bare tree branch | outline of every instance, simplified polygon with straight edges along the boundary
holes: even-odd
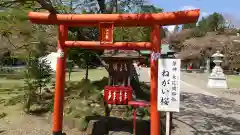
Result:
[[[106,9],[105,0],[97,0],[101,13],[105,13],[106,11]]]
[[[51,13],[55,13],[53,14],[59,13],[57,11],[53,6],[50,0],[37,0],[37,1],[43,8],[47,10]]]

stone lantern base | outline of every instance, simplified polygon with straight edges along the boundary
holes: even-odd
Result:
[[[210,76],[208,79],[208,85],[207,83],[208,88],[218,88],[227,89],[228,88],[227,83],[226,77],[222,77],[214,76],[216,77]]]

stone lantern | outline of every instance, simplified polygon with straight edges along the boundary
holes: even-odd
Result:
[[[212,55],[213,61],[215,63],[215,67],[213,68],[212,72],[209,77],[208,80],[208,87],[211,88],[228,88],[225,74],[223,73],[223,69],[221,67],[222,60],[224,56],[224,55],[219,52],[221,51],[217,51],[216,53]]]

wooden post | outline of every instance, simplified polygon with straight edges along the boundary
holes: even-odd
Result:
[[[173,119],[173,112],[170,112],[170,130],[169,135],[171,135],[173,127],[173,121],[172,123]]]
[[[170,135],[171,126],[170,123],[170,113],[172,112],[166,112],[166,135]]]

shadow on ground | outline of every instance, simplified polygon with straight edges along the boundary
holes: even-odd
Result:
[[[107,134],[112,135],[132,135],[133,133],[133,124],[132,120],[124,120],[119,118],[111,117],[96,116],[96,117],[95,118],[94,116],[86,118],[90,121],[95,121],[93,124],[92,131],[92,135],[103,135]],[[136,134],[139,135],[149,135],[150,131],[149,121],[142,120],[138,120],[140,121],[137,121],[137,129]]]
[[[181,108],[180,113],[178,113],[174,114],[174,118],[192,127],[193,131],[192,131],[194,135],[240,135],[240,106],[234,103],[234,101],[222,98],[218,98],[201,94],[184,93],[184,91],[181,95]]]

